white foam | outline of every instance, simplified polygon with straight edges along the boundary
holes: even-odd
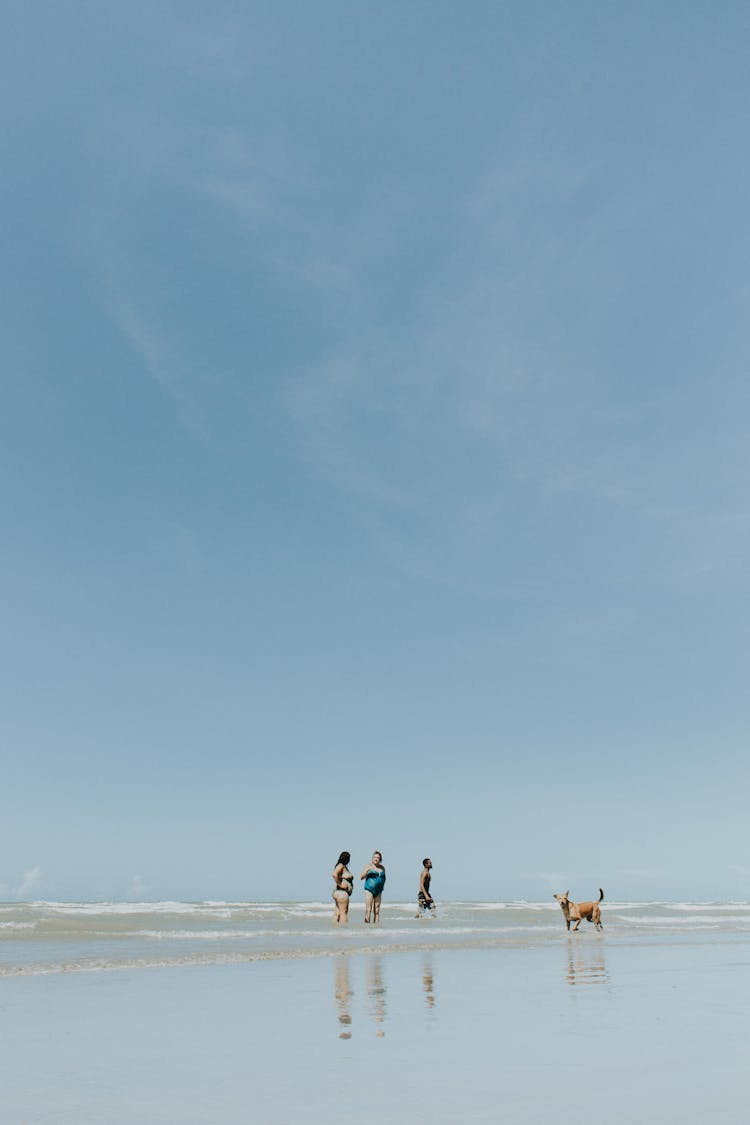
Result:
[[[679,911],[695,913],[700,912],[723,913],[731,913],[746,914],[750,913],[750,903],[743,902],[729,903],[681,903],[664,904],[669,909]]]
[[[646,928],[658,928],[669,929],[675,932],[694,930],[721,929],[721,923],[717,921],[710,921],[704,916],[690,916],[682,918],[667,918],[650,916],[630,916],[627,920],[629,924],[639,925]]]
[[[202,903],[194,903],[167,901],[163,902],[109,902],[87,903],[45,902],[34,902],[33,907],[47,912],[69,916],[128,915],[158,914],[156,915],[181,915],[200,914],[204,917],[214,917],[222,919],[231,917],[231,910],[227,908],[211,908]]]

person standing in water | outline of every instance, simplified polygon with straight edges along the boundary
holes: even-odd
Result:
[[[386,881],[386,873],[382,861],[382,854],[378,851],[374,851],[371,863],[367,865],[361,874],[360,879],[365,881],[365,923],[369,923],[372,917],[373,923],[379,923],[382,892]]]
[[[334,920],[337,924],[348,922],[349,901],[353,888],[353,876],[348,867],[351,857],[349,851],[344,851],[340,855],[332,873],[335,886],[332,895],[336,909]]]
[[[426,911],[431,916],[435,917],[435,904],[430,892],[432,862],[430,858],[423,859],[423,867],[420,877],[418,897],[418,911],[415,917],[422,917]]]

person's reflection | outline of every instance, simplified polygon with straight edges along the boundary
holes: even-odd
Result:
[[[339,1039],[350,1039],[352,1034],[351,1029],[352,1020],[351,1013],[351,999],[353,992],[351,985],[349,960],[346,956],[336,959],[335,976],[335,997],[339,1026],[340,1024]]]
[[[609,984],[609,977],[605,961],[604,944],[600,941],[591,944],[580,942],[575,942],[571,937],[568,947],[568,961],[566,975],[567,982],[571,985]]]
[[[383,1026],[386,1014],[386,989],[383,976],[382,957],[374,956],[369,959],[367,967],[367,989],[369,1014],[375,1024],[376,1036],[383,1037],[385,1033]]]
[[[425,1005],[429,1011],[433,1011],[435,1004],[434,981],[434,971],[432,958],[430,954],[426,954],[423,959],[422,966],[422,980],[423,984]]]

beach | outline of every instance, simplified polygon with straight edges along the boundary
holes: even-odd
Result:
[[[746,904],[617,904],[605,911],[603,934],[589,926],[569,935],[555,904],[448,904],[434,920],[413,920],[413,906],[392,904],[379,929],[364,928],[356,911],[346,932],[333,930],[328,904],[45,904],[2,907],[0,1001],[5,1029],[5,1075],[1,1121],[11,1123],[155,1123],[314,1122],[572,1122],[591,1116],[616,1121],[740,1122],[750,1090],[746,1067],[747,977],[750,960],[750,907]]]

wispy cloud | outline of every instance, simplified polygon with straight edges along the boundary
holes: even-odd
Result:
[[[422,186],[402,181],[390,192],[372,193],[356,182],[343,192],[335,169],[320,164],[313,141],[279,126],[276,133],[228,127],[223,115],[154,114],[151,109],[129,109],[107,126],[119,137],[111,197],[100,210],[93,234],[110,314],[148,375],[169,395],[183,424],[203,437],[213,398],[231,399],[230,383],[251,381],[253,360],[247,345],[211,344],[209,332],[170,314],[170,299],[183,286],[182,258],[150,260],[145,236],[166,197],[203,236],[206,257],[194,272],[226,279],[235,250],[245,263],[242,279],[262,277],[276,294],[300,296],[321,329],[308,361],[274,369],[280,406],[292,420],[302,461],[322,482],[351,499],[352,519],[360,520],[393,566],[450,583],[469,572],[480,586],[475,559],[502,554],[513,497],[541,520],[572,508],[610,517],[610,551],[605,562],[613,581],[633,575],[632,551],[653,581],[700,583],[750,550],[750,513],[739,497],[731,504],[723,484],[744,477],[745,443],[739,441],[721,464],[704,442],[681,387],[668,379],[654,392],[643,378],[637,394],[631,395],[618,344],[591,346],[594,328],[586,313],[600,288],[617,297],[615,260],[600,249],[621,209],[636,206],[615,190],[593,205],[591,191],[602,169],[565,159],[533,158],[523,146],[475,171],[432,214]],[[170,62],[221,85],[223,60],[234,83],[242,81],[233,26],[220,20],[205,46],[178,34],[169,50]],[[407,249],[415,229],[428,247],[422,260]],[[625,555],[613,543],[612,527],[619,527]],[[201,297],[207,311],[213,297],[207,282]],[[431,223],[439,224],[440,236],[425,238]]]
[[[565,884],[566,876],[558,873],[540,873],[537,877],[542,881],[550,886],[554,886],[560,888]]]
[[[40,882],[42,878],[42,872],[40,866],[34,866],[24,872],[20,883],[15,893],[19,899],[24,899],[28,898],[32,891]]]
[[[192,426],[194,422],[188,371],[175,352],[175,344],[164,332],[150,323],[147,315],[132,304],[125,293],[121,290],[113,295],[111,308],[115,320],[135,352],[142,361],[147,372],[167,393],[176,403],[183,421]]]
[[[140,899],[147,893],[148,888],[141,876],[138,874],[133,874],[126,898],[133,899]]]
[[[630,877],[647,880],[657,880],[667,878],[673,874],[670,870],[663,868],[624,868],[620,870],[620,874]]]
[[[226,273],[237,269],[235,254],[240,247],[244,260],[236,285],[263,273],[272,289],[302,292],[329,315],[350,316],[356,311],[359,293],[354,262],[367,247],[353,248],[356,232],[326,211],[324,185],[305,168],[303,158],[280,139],[233,130],[222,124],[197,126],[187,117],[154,117],[150,108],[147,113],[129,110],[118,116],[115,131],[123,141],[111,156],[119,168],[112,185],[98,195],[86,212],[84,241],[102,282],[102,295],[110,315],[142,363],[145,371],[172,398],[182,423],[199,432],[209,411],[206,400],[226,390],[214,356],[231,354],[234,370],[246,374],[253,357],[237,352],[226,339],[212,345],[211,321],[216,298],[211,283],[226,286]],[[165,196],[193,231],[212,232],[187,278],[177,236],[155,255],[144,232],[161,213]],[[188,288],[200,295],[206,314],[203,325],[175,314],[175,299]]]

